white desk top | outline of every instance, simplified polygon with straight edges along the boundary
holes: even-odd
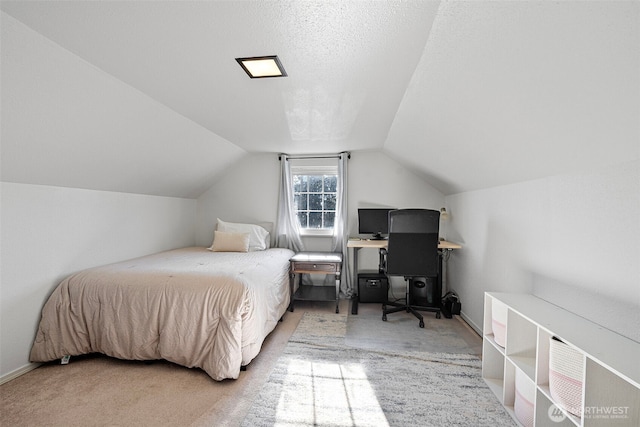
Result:
[[[388,240],[374,240],[364,239],[350,238],[348,242],[347,247],[358,248],[387,248],[388,244]],[[438,245],[438,249],[460,249],[463,247],[460,245],[452,242],[441,240]]]

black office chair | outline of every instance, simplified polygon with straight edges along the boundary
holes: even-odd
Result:
[[[419,327],[424,328],[423,316],[417,310],[436,312],[436,318],[441,318],[439,287],[434,285],[432,299],[434,306],[423,306],[412,304],[411,297],[411,286],[426,286],[425,281],[415,279],[420,278],[432,278],[435,284],[439,283],[439,275],[440,263],[438,249],[439,220],[440,212],[436,210],[418,209],[400,209],[389,212],[389,233],[385,267],[387,276],[403,276],[406,282],[406,293],[405,302],[401,303],[389,301],[383,304],[383,311],[382,320],[386,322],[388,314],[402,311],[411,312],[419,321]]]

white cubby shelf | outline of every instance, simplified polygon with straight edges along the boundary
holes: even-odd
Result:
[[[484,304],[482,375],[484,380],[518,425],[522,425],[514,410],[514,402],[516,394],[516,372],[523,381],[530,381],[530,387],[535,387],[533,425],[549,427],[564,426],[594,427],[599,426],[613,427],[640,426],[640,343],[625,337],[551,303],[529,294],[496,293],[486,292]],[[549,364],[550,340],[554,336],[579,352],[585,365],[582,374],[581,416],[573,414],[564,409],[561,402],[554,401],[549,386]],[[497,343],[492,328],[492,309],[494,305],[501,314],[507,309],[504,348]]]

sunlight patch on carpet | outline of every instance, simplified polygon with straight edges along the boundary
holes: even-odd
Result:
[[[275,425],[316,426],[320,425],[343,426],[365,425],[380,426],[388,426],[387,420],[378,402],[372,387],[362,367],[357,364],[330,363],[321,361],[312,361],[301,359],[292,359],[288,362],[287,371],[282,381],[282,389],[273,421]]]

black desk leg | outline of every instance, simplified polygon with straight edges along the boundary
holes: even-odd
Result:
[[[358,306],[359,298],[358,291],[359,293],[358,284],[358,253],[360,248],[354,246],[353,251],[353,267],[354,271],[353,285],[352,308],[351,315],[358,315]]]
[[[350,312],[354,315],[357,315],[358,313],[358,306],[359,300],[359,296],[357,293],[352,296],[352,312]]]

